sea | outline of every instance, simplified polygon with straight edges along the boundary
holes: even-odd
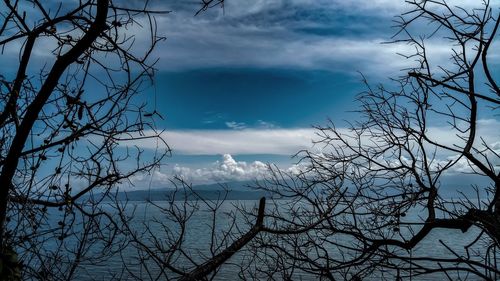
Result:
[[[182,249],[192,260],[175,254],[171,262],[180,268],[192,268],[193,262],[202,263],[208,259],[212,254],[220,252],[221,248],[210,248],[211,244],[223,241],[221,236],[212,234],[244,232],[250,227],[252,221],[245,221],[242,216],[234,215],[236,208],[255,212],[258,204],[258,200],[227,200],[217,205],[217,214],[213,212],[213,205],[198,202],[197,206],[192,205],[188,206],[188,210],[194,210],[184,230],[185,234],[181,244]],[[487,244],[476,243],[466,251],[465,247],[475,241],[479,233],[479,229],[473,227],[463,234],[460,230],[440,229],[434,230],[410,252],[406,252],[410,263],[414,257],[415,270],[402,275],[404,280],[484,280],[466,271],[426,274],[422,275],[418,274],[418,264],[430,265],[436,268],[448,266],[468,267],[463,264],[440,263],[439,261],[425,262],[417,261],[418,257],[431,257],[435,259],[454,257],[458,260],[468,255],[478,261],[482,261],[487,248]],[[74,280],[101,280],[105,281],[116,280],[174,280],[178,276],[163,267],[142,252],[137,250],[134,244],[130,244],[118,255],[99,263],[83,261],[75,273]],[[170,204],[164,201],[156,201],[152,203],[142,202],[128,202],[126,212],[133,213],[133,219],[130,223],[131,229],[136,232],[142,243],[159,248],[163,248],[166,257],[170,246],[161,239],[175,239],[179,232],[179,225],[172,221],[172,215],[161,211]],[[255,261],[248,267],[242,268],[242,264],[246,265],[251,255],[247,251],[236,253],[210,280],[286,280],[287,276],[276,274],[272,278],[263,274],[253,276],[249,273],[258,269],[265,271],[274,267],[268,261],[260,260]],[[386,269],[365,274],[361,280],[395,280],[398,274],[396,269]],[[295,270],[289,280],[318,280],[317,277],[300,270]],[[407,215],[406,220],[411,221],[422,214],[415,212]],[[236,236],[231,236],[222,244],[229,245]],[[483,272],[494,280],[500,278],[492,273]],[[183,205],[182,201],[174,204],[182,211]],[[330,254],[334,255],[340,252],[332,247]],[[338,275],[336,280],[344,280],[344,276]],[[492,258],[500,258],[498,254],[494,253]],[[161,251],[156,251],[157,255],[162,256]],[[215,223],[215,229],[211,228]]]

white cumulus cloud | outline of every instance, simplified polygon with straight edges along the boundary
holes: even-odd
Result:
[[[188,182],[197,183],[225,182],[236,181],[244,181],[262,179],[268,175],[268,165],[260,161],[254,161],[250,163],[243,161],[237,161],[229,154],[223,154],[221,160],[211,164],[210,166],[195,169],[176,165],[173,170],[173,174],[180,177]]]

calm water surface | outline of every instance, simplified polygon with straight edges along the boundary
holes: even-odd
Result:
[[[433,230],[430,235],[415,248],[412,254],[415,256],[422,255],[435,258],[442,257],[449,257],[450,251],[443,246],[441,242],[451,245],[459,253],[464,253],[463,247],[475,239],[477,233],[477,229],[472,229],[464,234],[458,230]],[[210,212],[203,208],[194,214],[186,228],[187,233],[184,245],[185,249],[191,253],[196,257],[209,254],[208,248],[210,244],[212,216]],[[111,275],[123,271],[123,259],[128,263],[128,269],[140,274],[139,266],[136,265],[137,259],[137,252],[133,249],[129,249],[123,254],[124,258],[117,257],[110,260],[105,264],[99,266],[93,265],[83,265],[82,269],[78,272],[77,280],[88,280],[93,279],[110,281]],[[178,226],[165,220],[161,219],[165,217],[157,208],[145,203],[135,202],[131,202],[129,208],[135,208],[135,219],[132,225],[139,231],[144,228],[144,223],[149,224],[153,233],[158,233],[157,237],[164,235],[164,230],[157,224],[153,223],[153,217],[161,221],[174,229]],[[223,214],[234,210],[234,204],[249,208],[257,206],[258,202],[253,200],[239,201],[234,200],[224,202],[221,207],[216,221],[217,231],[226,230],[229,226],[230,221],[227,215]],[[238,268],[234,265],[228,264],[221,269],[220,273],[216,276],[215,280],[239,280],[238,275]],[[412,277],[411,280],[438,280],[436,279],[448,280],[445,275],[428,276]],[[298,274],[294,280],[316,280],[316,278],[303,274]],[[239,264],[243,257],[237,254],[231,258],[231,262],[235,264]],[[456,275],[451,277],[456,280],[479,280],[469,277]],[[372,276],[374,277],[366,280],[379,280],[381,276]],[[155,204],[166,205],[166,202],[155,202]],[[152,264],[151,270],[156,270]],[[394,272],[388,272],[393,276]],[[121,277],[125,280],[130,278]]]

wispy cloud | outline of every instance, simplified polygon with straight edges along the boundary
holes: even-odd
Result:
[[[158,66],[162,69],[175,71],[200,68],[221,67],[244,67],[318,69],[332,71],[352,73],[359,71],[368,74],[387,76],[412,65],[414,61],[401,58],[396,53],[413,54],[414,47],[403,44],[382,45],[397,31],[392,27],[394,17],[409,9],[406,1],[379,0],[371,1],[329,1],[291,0],[252,1],[236,0],[227,2],[224,9],[213,9],[194,17],[196,5],[191,3],[167,3],[161,4],[174,12],[158,19],[158,23],[167,40],[157,52],[161,59]],[[453,50],[445,39],[427,43],[427,49],[436,54],[431,54],[440,63],[448,60]],[[459,6],[469,8],[480,6],[480,2],[458,0],[449,2],[450,6]]]
[[[307,149],[312,147],[312,140],[315,134],[314,129],[301,128],[297,129],[253,129],[231,130],[195,130],[173,131],[167,131],[162,135],[177,154],[200,155],[235,154],[260,154],[291,155],[302,149]],[[156,144],[151,141],[138,142],[138,146],[154,148]]]
[[[359,71],[367,74],[384,75],[392,74],[414,63],[398,57],[395,53],[412,53],[412,47],[403,44],[381,45],[397,31],[392,28],[394,17],[409,9],[406,1],[384,0],[360,1],[293,0],[289,1],[279,0],[254,1],[234,0],[225,2],[225,9],[215,8],[194,16],[200,4],[189,1],[152,1],[152,9],[171,10],[172,13],[156,16],[159,35],[164,36],[168,39],[158,46],[154,55],[161,59],[156,66],[162,70],[178,71],[214,67],[247,67],[315,69],[352,73]],[[148,23],[146,18],[137,18],[137,23],[129,26],[124,35],[134,36],[134,48],[139,54],[150,42],[149,34],[142,29]],[[451,52],[451,47],[444,41],[427,43],[428,50],[437,50],[435,57],[442,61],[447,61]],[[39,40],[35,53],[41,61],[58,44]],[[22,42],[16,42],[7,46],[5,52],[8,56],[1,56],[1,62],[14,62]],[[481,1],[454,0],[449,2],[450,6],[460,6],[468,9],[480,6]],[[491,48],[490,57],[498,56],[495,48]],[[130,1],[129,5],[136,5],[136,1]]]
[[[313,141],[319,139],[316,129],[310,128],[290,128],[286,129],[276,128],[269,129],[261,128],[247,128],[238,130],[180,130],[164,131],[161,135],[173,150],[174,154],[197,155],[217,155],[230,154],[234,155],[253,154],[288,155],[292,155],[301,150],[308,149],[318,150],[322,148],[313,145]],[[477,133],[482,139],[475,142],[479,148],[483,139],[488,145],[497,142],[500,136],[498,132],[500,121],[495,119],[482,119],[477,121]],[[427,133],[430,138],[443,144],[451,147],[464,144],[463,138],[446,126],[440,127],[436,126],[427,128]],[[127,145],[133,145],[147,149],[155,149],[159,146],[155,139],[141,139],[132,142],[126,142]],[[337,127],[337,131],[348,136],[353,136],[348,128]],[[363,141],[375,141],[366,136],[362,136]],[[154,133],[146,131],[144,135],[151,135]],[[443,155],[444,157],[452,155]]]
[[[166,43],[161,45],[156,55],[160,56],[159,68],[169,70],[181,70],[212,67],[269,67],[317,69],[324,69],[334,71],[367,71],[364,66],[378,64],[378,72],[382,71],[380,62],[386,62],[383,68],[400,68],[400,65],[386,64],[394,61],[394,48],[379,44],[389,39],[392,32],[388,29],[392,23],[390,18],[396,15],[402,6],[395,1],[370,1],[362,5],[355,4],[348,1],[283,1],[229,1],[223,9],[213,9],[194,17],[195,4],[164,3],[165,8],[170,9],[174,12],[157,19],[162,34],[167,37]],[[371,24],[356,20],[366,17],[367,10],[374,19]],[[141,33],[132,31],[140,42],[148,43],[149,37],[141,38]],[[346,13],[350,18],[345,18]]]
[[[225,124],[228,128],[238,130],[245,129],[247,127],[245,123],[241,122],[229,121],[230,122],[225,122]]]

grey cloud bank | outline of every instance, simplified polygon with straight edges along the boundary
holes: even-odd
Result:
[[[359,71],[380,73],[382,64],[386,73],[402,67],[397,61],[395,52],[401,49],[399,45],[383,45],[379,43],[389,40],[391,20],[404,6],[404,2],[392,1],[367,1],[361,5],[357,2],[349,1],[227,1],[223,10],[216,8],[194,17],[196,5],[187,3],[173,3],[165,2],[160,5],[173,12],[158,19],[158,25],[167,38],[166,42],[158,52],[160,59],[158,66],[162,70],[178,71],[191,69],[217,67],[296,68],[354,72]]]
[[[158,66],[161,70],[178,71],[203,68],[225,67],[278,68],[317,69],[354,74],[359,71],[369,75],[385,76],[396,74],[402,69],[415,64],[415,61],[402,59],[397,53],[408,55],[414,53],[414,47],[403,44],[385,44],[397,30],[393,27],[395,16],[409,9],[405,1],[386,0],[366,1],[324,1],[290,0],[252,1],[234,0],[226,2],[224,8],[212,8],[195,17],[196,4],[188,2],[158,2],[162,8],[172,10],[168,15],[158,18],[158,25],[167,39],[158,52],[160,59]],[[431,57],[437,58],[440,63],[446,62],[451,54],[451,46],[441,41],[429,41],[427,45],[432,52]],[[471,6],[476,5],[471,1],[462,1],[454,0],[451,5]]]

